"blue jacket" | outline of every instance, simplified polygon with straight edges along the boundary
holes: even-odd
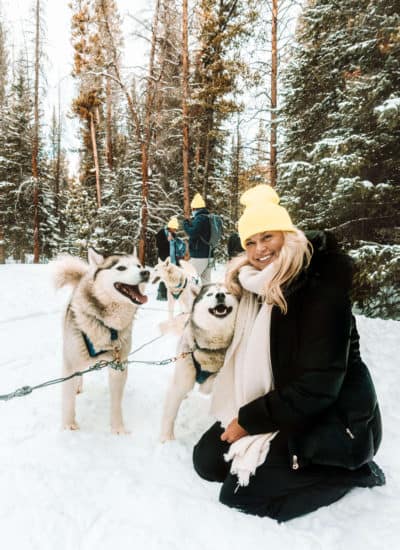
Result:
[[[205,208],[197,209],[193,218],[190,220],[185,219],[183,223],[183,229],[189,237],[189,250],[191,258],[208,258],[210,254],[210,248],[208,244],[210,238],[211,228],[210,230],[209,211]]]

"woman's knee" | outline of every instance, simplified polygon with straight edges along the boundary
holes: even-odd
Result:
[[[229,472],[229,466],[225,461],[223,456],[226,451],[225,446],[221,444],[218,436],[221,430],[214,425],[211,429],[206,432],[195,446],[193,450],[193,463],[195,471],[197,472],[199,476],[208,481],[212,481],[223,482]]]
[[[225,479],[228,470],[223,458],[223,456],[217,456],[215,452],[206,448],[199,443],[194,447],[193,454],[193,465],[195,470],[199,476],[208,481],[214,481],[221,482]]]

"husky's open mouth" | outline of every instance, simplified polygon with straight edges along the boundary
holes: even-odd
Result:
[[[219,304],[213,308],[209,308],[209,313],[214,316],[218,318],[223,318],[230,314],[231,313],[233,308],[229,307],[224,304]]]
[[[141,305],[147,302],[148,298],[147,296],[142,294],[139,289],[138,285],[130,285],[118,282],[113,285],[119,292],[130,299],[133,303],[137,305]]]

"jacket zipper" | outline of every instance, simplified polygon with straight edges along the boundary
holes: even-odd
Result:
[[[292,458],[292,469],[295,470],[299,469],[298,459],[297,455],[293,455]]]
[[[348,426],[345,431],[351,439],[355,439],[355,437],[353,433],[352,432]]]

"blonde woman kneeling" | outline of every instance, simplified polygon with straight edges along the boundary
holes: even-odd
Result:
[[[286,521],[337,501],[354,487],[371,487],[385,484],[384,474],[372,460],[381,442],[381,419],[372,380],[360,356],[358,335],[349,297],[352,275],[351,259],[338,249],[332,236],[324,232],[312,232],[306,236],[294,227],[287,211],[279,205],[279,197],[270,186],[260,185],[244,193],[241,201],[246,207],[237,227],[245,253],[232,261],[227,274],[227,285],[231,292],[241,297],[234,337],[214,386],[212,398],[212,411],[218,421],[201,437],[193,452],[194,468],[203,479],[222,483],[219,501],[244,512]]]

